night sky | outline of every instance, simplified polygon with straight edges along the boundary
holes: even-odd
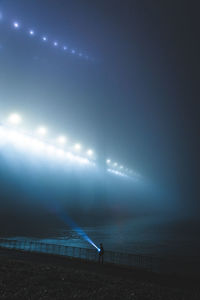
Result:
[[[184,214],[195,215],[199,206],[198,190],[199,174],[198,128],[199,118],[199,18],[198,1],[127,1],[111,0],[107,1],[77,0],[70,1],[36,0],[0,0],[0,114],[2,119],[13,111],[19,111],[24,117],[24,122],[29,129],[42,122],[50,128],[52,133],[65,132],[70,137],[92,147],[102,159],[109,157],[138,172],[161,193],[161,200],[170,203],[171,208]],[[87,54],[89,58],[83,59],[58,49],[47,43],[43,43],[37,36],[31,37],[24,30],[32,28],[40,35],[47,34],[54,39],[65,43],[72,48]],[[23,29],[15,30],[12,25],[17,20]]]

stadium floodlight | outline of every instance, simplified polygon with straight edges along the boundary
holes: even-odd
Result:
[[[45,36],[43,36],[42,39],[43,41],[47,41],[47,37]]]
[[[106,160],[107,164],[110,164],[112,162],[110,161],[112,160],[108,159]]]
[[[81,150],[81,148],[82,146],[78,143],[74,145],[74,149],[77,150]]]
[[[56,48],[58,46],[58,42],[55,42],[53,43]]]
[[[30,35],[34,35],[34,31],[32,30],[30,30],[29,33]]]
[[[38,134],[43,136],[46,135],[47,131],[47,129],[46,128],[41,126],[42,127],[38,127],[37,132]]]
[[[58,143],[63,144],[65,144],[67,140],[65,136],[59,136],[57,139]]]
[[[90,149],[87,151],[87,155],[92,156],[93,154],[93,150]]]
[[[8,119],[9,123],[14,124],[12,125],[17,125],[21,123],[22,119],[20,115],[16,113],[14,113],[10,115]]]
[[[19,23],[18,22],[14,22],[13,24],[14,28],[19,28]]]

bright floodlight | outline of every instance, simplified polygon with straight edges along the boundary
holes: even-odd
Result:
[[[30,35],[34,35],[34,31],[32,30],[29,31]]]
[[[54,42],[54,46],[58,46],[58,43],[56,42]]]
[[[43,37],[42,38],[43,41],[47,41],[47,37],[45,36]]]
[[[57,140],[60,144],[65,144],[67,140],[65,136],[59,136]]]
[[[93,152],[90,148],[87,152],[88,155],[91,156],[93,155]]]
[[[19,23],[18,22],[14,22],[13,25],[15,28],[19,28]]]
[[[81,149],[81,145],[79,144],[75,144],[74,148],[76,149],[74,150],[80,150]]]
[[[107,164],[108,164],[112,161],[109,159],[106,160]]]
[[[45,135],[47,133],[47,129],[44,127],[40,127],[37,129],[37,133],[40,135]]]
[[[10,115],[8,119],[9,122],[15,125],[19,124],[20,122],[21,124],[22,118],[21,120],[21,116],[16,113],[14,113]]]

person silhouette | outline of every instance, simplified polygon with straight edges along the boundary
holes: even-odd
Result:
[[[104,244],[100,243],[100,247],[99,250],[100,248],[99,253],[99,263],[103,264],[104,260],[104,250],[103,245]]]

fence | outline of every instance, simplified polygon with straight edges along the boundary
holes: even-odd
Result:
[[[117,252],[109,251],[105,251],[104,256],[104,262],[127,266],[136,268],[143,269],[155,272],[172,274],[171,273],[184,275],[195,278],[200,275],[200,260],[194,260],[190,258],[189,261],[186,259],[162,259],[160,258],[141,255],[137,255]],[[98,261],[98,252],[94,249],[83,248],[68,246],[54,244],[42,243],[37,241],[31,240],[13,240],[0,238],[0,247],[5,248],[13,249],[17,249],[27,251],[52,254],[83,259],[93,261]]]
[[[20,249],[20,250],[36,252],[53,254],[60,255],[88,260],[93,261],[98,261],[98,252],[94,249],[83,248],[68,246],[53,244],[42,243],[37,241],[23,240],[18,240],[0,239],[0,247],[14,249]],[[152,257],[146,256],[138,255],[109,251],[105,251],[104,256],[104,262],[117,264],[140,268],[149,270],[153,271],[157,271],[156,268],[156,261]]]

